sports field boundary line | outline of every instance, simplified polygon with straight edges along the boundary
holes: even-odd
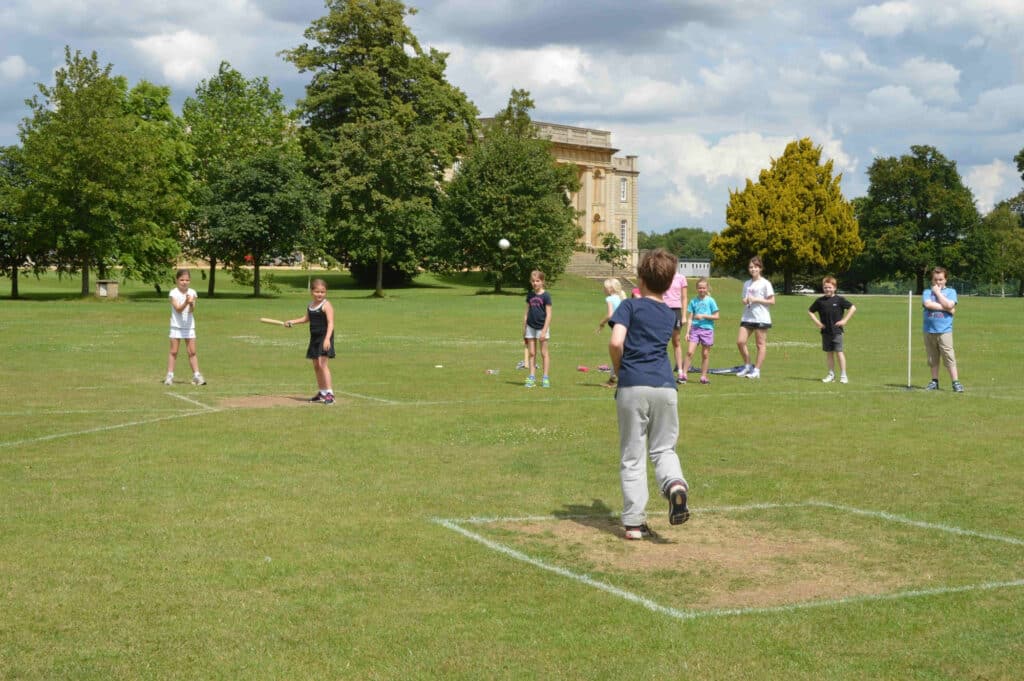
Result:
[[[200,410],[160,417],[98,427],[79,431],[60,433],[14,441],[0,442],[0,448],[4,448],[32,444],[70,437],[93,434],[155,423],[204,414],[215,413],[221,410],[211,408],[206,410]]]
[[[178,393],[166,392],[167,395],[210,411],[219,411],[219,409],[203,403]]]
[[[661,604],[649,598],[593,578],[588,575],[547,562],[465,528],[464,524],[482,525],[499,522],[527,522],[572,520],[586,518],[615,520],[618,515],[549,515],[536,516],[515,516],[473,517],[458,519],[433,517],[431,521],[508,557],[569,579],[641,606],[651,611],[684,621],[706,618],[786,613],[818,608],[835,607],[861,603],[890,601],[931,596],[938,596],[1024,587],[1024,578],[948,587],[937,587],[796,603],[777,606],[741,608],[716,608],[704,610],[682,610]],[[1024,545],[1024,539],[963,529],[953,526],[922,521],[882,511],[869,510],[817,500],[803,502],[767,503],[700,508],[690,508],[691,514],[739,512],[791,508],[821,508],[903,524],[922,529],[935,530],[957,535],[990,540],[1016,545]]]

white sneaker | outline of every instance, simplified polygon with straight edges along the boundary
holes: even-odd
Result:
[[[735,375],[741,377],[745,377],[753,370],[753,366],[749,364],[745,364],[743,368]]]
[[[846,375],[842,375],[838,381],[842,384],[846,384],[850,381],[848,381],[848,377]]]
[[[192,383],[197,386],[206,385],[206,382],[204,378],[200,373],[196,373],[192,379]]]
[[[168,374],[164,380],[163,379],[163,384],[167,386],[173,385],[173,374]]]
[[[835,380],[835,376],[833,372],[829,372],[822,380],[823,383],[830,383],[834,381]]]
[[[746,378],[751,379],[760,379],[760,372],[758,368],[753,368],[750,372],[745,375]]]

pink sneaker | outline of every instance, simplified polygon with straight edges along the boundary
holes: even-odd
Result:
[[[705,385],[709,384],[710,383],[709,379],[705,376],[700,377],[700,384]]]

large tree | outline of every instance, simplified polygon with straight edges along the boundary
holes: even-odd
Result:
[[[750,257],[758,254],[765,262],[767,271],[783,274],[785,292],[790,292],[795,275],[835,272],[847,267],[863,247],[851,205],[843,196],[841,189],[841,174],[833,176],[833,161],[821,162],[821,148],[805,138],[788,144],[782,156],[772,160],[770,169],[762,170],[756,183],[748,179],[744,190],[731,191],[726,216],[727,227],[712,239],[709,246],[714,254],[717,266],[742,271]]]
[[[204,220],[211,226],[213,240],[226,245],[222,253],[225,260],[237,266],[250,256],[253,267],[252,282],[254,295],[261,296],[261,264],[272,256],[289,253],[310,242],[318,231],[322,214],[322,196],[315,182],[304,173],[305,161],[297,140],[285,139],[279,143],[258,149],[246,156],[228,161],[218,172],[218,178],[211,186],[217,202],[204,206]]]
[[[271,88],[266,77],[248,79],[227,62],[221,62],[216,75],[198,84],[194,96],[185,99],[182,116],[188,128],[190,141],[195,151],[194,174],[196,181],[193,203],[195,207],[184,236],[187,252],[210,262],[207,294],[214,297],[217,267],[220,262],[238,267],[243,264],[246,253],[239,254],[231,231],[232,223],[210,222],[213,216],[230,216],[228,206],[233,199],[222,194],[220,190],[229,188],[226,177],[236,175],[241,166],[254,164],[253,156],[269,146],[284,144],[289,136],[290,124],[280,91]]]
[[[126,79],[111,75],[112,65],[101,66],[95,52],[88,57],[65,48],[65,65],[56,70],[54,86],[38,85],[39,95],[27,101],[33,117],[24,119],[20,129],[28,187],[27,198],[28,211],[55,236],[54,258],[60,271],[81,272],[81,293],[89,294],[91,267],[104,277],[111,266],[124,265],[126,275],[143,276],[172,259],[176,241],[176,222],[185,208],[185,176],[176,164],[182,151],[170,126],[139,113],[163,108],[145,100],[170,94],[165,88],[158,93],[142,84],[136,98],[129,92]]]
[[[19,298],[19,275],[25,271],[41,272],[45,267],[48,254],[52,247],[52,241],[48,239],[49,232],[39,228],[39,223],[25,210],[25,199],[27,184],[19,146],[0,147],[0,276],[8,276],[11,281],[11,298]]]
[[[338,260],[371,267],[376,271],[375,295],[382,296],[385,264],[411,278],[426,263],[438,225],[435,209],[443,176],[472,137],[477,111],[463,93],[445,80],[446,55],[433,49],[425,51],[405,23],[405,16],[414,12],[397,0],[327,0],[328,14],[314,21],[304,35],[310,42],[283,53],[299,70],[313,75],[299,106],[305,127],[305,145],[313,171],[329,195],[328,226],[333,235],[331,247]]]
[[[932,146],[911,146],[911,153],[898,157],[876,158],[868,170],[869,186],[867,197],[857,203],[857,215],[866,247],[857,267],[876,277],[914,277],[917,293],[923,291],[927,274],[935,265],[943,265],[955,271],[964,264],[963,240],[977,227],[979,216],[972,193],[963,183],[955,164]]]
[[[1012,201],[1004,201],[997,205],[980,222],[978,226],[964,242],[972,280],[979,282],[999,284],[1004,296],[1006,282],[1015,280],[1017,296],[1024,295],[1024,223],[1020,214],[1014,210]]]
[[[442,205],[443,229],[437,251],[442,262],[454,269],[479,268],[490,278],[498,292],[504,283],[527,286],[532,269],[544,270],[548,281],[554,281],[564,271],[580,234],[575,211],[567,197],[580,187],[575,166],[556,164],[550,150],[550,143],[538,137],[528,115],[534,104],[526,91],[514,90],[507,107],[485,126],[482,137],[458,165],[452,180],[445,188],[445,198]],[[507,250],[498,249],[498,243],[503,237],[511,243]]]

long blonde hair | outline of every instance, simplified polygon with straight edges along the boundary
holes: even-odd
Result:
[[[610,290],[621,299],[625,300],[627,296],[623,290],[620,280],[616,278],[609,278],[604,281],[604,288],[606,291]]]

